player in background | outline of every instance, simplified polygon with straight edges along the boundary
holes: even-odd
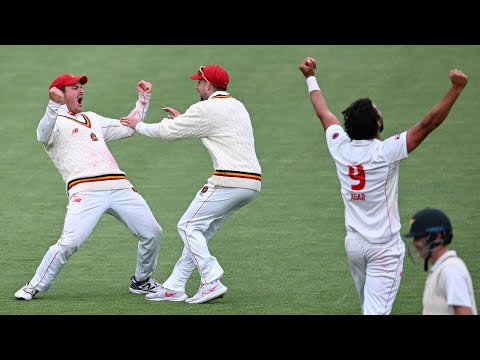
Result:
[[[449,250],[448,246],[453,238],[453,229],[449,218],[442,210],[431,208],[426,208],[413,215],[410,221],[410,231],[403,236],[413,238],[413,245],[424,260],[424,270],[428,272],[423,295],[423,315],[478,315],[477,311],[471,276],[463,260],[457,256],[456,250]],[[433,265],[429,271],[428,267],[429,261]]]
[[[136,132],[121,125],[118,119],[106,118],[95,113],[83,111],[84,87],[88,77],[63,74],[52,81],[49,88],[49,101],[46,111],[37,128],[37,140],[43,144],[45,150],[66,183],[66,190],[69,201],[65,217],[63,230],[59,240],[49,248],[31,280],[14,294],[17,299],[30,300],[39,292],[46,292],[65,265],[68,259],[75,253],[88,237],[104,213],[112,215],[126,226],[138,240],[138,248],[136,269],[131,281],[129,292],[137,294],[145,294],[154,290],[159,285],[151,276],[157,268],[157,257],[162,237],[162,230],[143,197],[137,192],[118,165],[107,146],[107,142],[132,136]],[[142,79],[137,85],[138,100],[130,115],[137,119],[143,120],[146,116],[150,101],[152,85]]]
[[[177,262],[170,277],[152,293],[146,295],[147,300],[158,301],[185,301],[191,304],[204,303],[223,296],[228,288],[219,281],[224,272],[217,259],[209,251],[208,244],[220,227],[233,213],[252,201],[261,191],[261,169],[255,152],[254,137],[250,116],[244,105],[227,91],[230,76],[223,68],[217,65],[201,66],[198,72],[189,77],[193,80],[198,80],[196,88],[200,96],[200,101],[192,105],[182,114],[172,108],[162,108],[171,114],[159,123],[147,124],[133,118],[122,118],[121,122],[143,135],[160,138],[166,141],[172,141],[191,138],[200,138],[212,158],[214,173],[199,190],[177,225],[178,231],[184,243],[183,253]],[[185,293],[186,283],[195,267],[199,270],[201,284],[197,293],[188,299]]]
[[[384,127],[383,114],[369,98],[358,99],[342,112],[344,119],[344,130],[337,118],[330,110],[317,82],[315,74],[316,64],[315,58],[307,57],[300,63],[299,68],[305,77],[312,105],[325,130],[328,149],[334,161],[341,188],[341,193],[345,209],[345,222],[346,230],[345,245],[350,269],[360,301],[361,313],[367,315],[389,315],[400,285],[405,251],[405,245],[401,238],[400,231],[401,227],[398,204],[398,178],[400,162],[408,157],[409,153],[416,149],[432,131],[442,124],[467,83],[467,76],[460,70],[450,70],[451,86],[444,96],[425,116],[422,120],[407,130],[382,141],[380,135]]]

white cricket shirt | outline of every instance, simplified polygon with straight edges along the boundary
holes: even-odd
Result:
[[[244,188],[261,191],[261,168],[256,155],[253,131],[250,116],[244,105],[225,91],[217,91],[204,101],[200,101],[190,106],[184,113],[172,119],[164,118],[161,122],[153,124],[138,123],[135,130],[145,136],[158,137],[166,141],[172,141],[190,138],[199,138],[207,149],[213,162],[213,173],[207,182],[213,185]]]
[[[326,131],[326,139],[328,148],[336,166],[337,173],[341,186],[341,193],[345,208],[345,226],[348,232],[358,232],[371,243],[383,243],[388,241],[400,231],[401,225],[398,206],[398,185],[399,165],[400,161],[408,157],[406,142],[406,132],[392,136],[382,141],[377,139],[369,140],[351,140],[342,127],[338,125],[330,125]]]
[[[453,315],[454,311],[453,306],[460,306],[471,307],[474,315],[478,315],[477,311],[471,276],[463,260],[459,258],[454,250],[449,250],[440,257],[430,269],[426,282],[423,297],[423,315]]]
[[[66,189],[68,197],[80,191],[91,191],[121,189],[133,187],[124,173],[120,168],[107,146],[107,142],[132,136],[135,132],[134,130],[122,125],[118,119],[107,118],[92,112],[71,113],[66,106],[50,100],[45,113],[37,128],[37,140],[43,143],[45,150],[66,183]],[[143,120],[146,115],[149,106],[150,94],[139,93],[139,99],[129,116],[135,116]]]

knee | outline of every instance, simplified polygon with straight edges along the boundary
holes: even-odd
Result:
[[[59,242],[58,244],[60,249],[60,253],[63,254],[63,258],[67,259],[71,256],[79,249],[79,245],[78,243],[70,242],[64,242],[66,243]]]
[[[136,236],[140,243],[145,244],[155,244],[155,246],[159,246],[160,243],[163,235],[163,230],[161,226],[157,223],[156,223],[151,226],[147,228],[144,228],[140,231],[138,233],[136,232],[133,234]]]
[[[160,242],[163,236],[163,230],[160,224],[157,223],[156,225],[151,228],[149,238],[151,238],[155,240],[156,242]]]
[[[197,225],[194,222],[190,221],[191,222],[180,220],[177,225],[177,230],[182,237],[185,235],[192,234],[194,231],[199,229]]]
[[[186,232],[187,228],[187,222],[181,219],[177,224],[177,231],[181,234]]]
[[[158,224],[158,226],[156,230],[156,237],[158,237],[159,241],[162,239],[163,235],[163,231],[162,227]]]
[[[83,243],[87,238],[90,234],[77,228],[77,231],[63,231],[62,235],[57,243],[59,249],[61,253],[63,253],[65,257],[69,257],[78,250]]]

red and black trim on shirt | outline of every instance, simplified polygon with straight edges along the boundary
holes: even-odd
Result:
[[[213,175],[227,177],[242,178],[254,180],[261,181],[261,174],[252,173],[236,171],[226,170],[215,170],[213,174]]]
[[[121,174],[109,174],[107,175],[103,175],[91,177],[83,178],[72,180],[67,184],[67,191],[68,191],[75,186],[82,183],[93,182],[103,181],[116,180],[125,180],[127,179],[125,175]]]
[[[78,114],[84,118],[85,122],[80,121],[75,118],[73,118],[68,116],[62,115],[58,115],[63,117],[76,122],[80,124],[89,128],[91,128],[91,122],[89,118],[86,115],[82,114]]]
[[[210,99],[221,99],[230,98],[234,98],[230,95],[217,95],[215,96],[214,96]]]

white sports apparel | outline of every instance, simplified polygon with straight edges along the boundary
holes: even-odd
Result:
[[[208,180],[209,184],[230,187],[241,187],[261,191],[261,168],[257,158],[255,150],[253,130],[249,114],[243,104],[224,91],[217,91],[210,96],[208,100],[198,102],[190,106],[185,113],[171,119],[165,118],[159,123],[153,124],[137,123],[136,131],[147,136],[161,138],[166,141],[172,141],[191,138],[200,138],[212,158],[214,173]]]
[[[174,291],[185,291],[185,285],[196,265],[203,284],[209,283],[223,276],[223,270],[215,257],[210,254],[207,244],[223,223],[236,211],[254,199],[261,190],[261,168],[255,152],[254,137],[250,116],[244,105],[225,91],[216,91],[206,101],[200,101],[190,106],[185,113],[172,119],[164,118],[160,123],[146,124],[141,122],[136,125],[136,131],[147,136],[160,138],[166,141],[194,138],[200,138],[212,158],[214,172],[202,189],[197,194],[177,225],[178,231],[184,243],[183,253],[177,262],[171,275],[163,284],[164,287]]]
[[[337,173],[341,186],[341,192],[345,209],[345,225],[347,232],[345,239],[345,247],[351,272],[359,297],[362,315],[389,315],[401,281],[405,251],[405,245],[401,239],[400,231],[401,225],[398,206],[398,178],[400,161],[408,157],[406,142],[406,132],[390,137],[383,141],[377,139],[367,140],[352,140],[340,125],[330,125],[326,131],[326,139],[328,148],[335,163]]]
[[[131,184],[127,179],[124,172],[120,170],[117,163],[107,146],[107,142],[132,136],[136,131],[121,124],[118,119],[107,118],[92,112],[83,112],[75,114],[69,112],[67,106],[54,102],[50,100],[45,114],[37,127],[37,140],[43,143],[45,150],[66,183],[68,196],[80,191],[117,189],[132,188]],[[130,112],[129,116],[135,116],[143,120],[148,110],[150,94],[139,93],[139,98],[134,109]]]
[[[143,197],[131,188],[123,189],[83,192],[78,193],[70,197],[62,233],[59,240],[48,249],[29,284],[39,291],[48,291],[53,282],[65,265],[70,256],[74,254],[86,240],[104,213],[110,214],[123,223],[138,240],[137,263],[135,273],[135,278],[144,280],[150,277],[157,268],[157,257],[162,236],[162,229],[157,222]]]
[[[45,150],[66,182],[69,200],[62,233],[58,242],[50,247],[37,269],[29,285],[40,291],[47,291],[66,263],[69,257],[74,254],[87,238],[104,213],[112,215],[125,225],[138,239],[138,248],[135,278],[140,281],[149,278],[157,268],[157,257],[162,237],[162,230],[144,199],[137,193],[121,170],[107,147],[106,142],[127,137],[134,134],[133,130],[122,125],[118,119],[106,118],[92,112],[73,113],[64,105],[49,100],[46,112],[37,127],[37,140],[43,143]],[[130,115],[142,119],[146,116],[150,95],[139,92],[139,99]]]
[[[331,125],[326,132],[326,138],[329,151],[335,162],[337,173],[341,186],[341,192],[345,207],[345,224],[347,231],[358,232],[371,243],[382,243],[390,240],[400,231],[401,225],[398,206],[398,184],[399,162],[408,157],[406,142],[406,132],[390,137],[383,141],[377,139],[369,140],[351,140],[340,125]]]
[[[162,285],[166,288],[175,291],[185,291],[185,285],[193,270],[197,267],[203,284],[209,283],[222,277],[224,272],[217,259],[209,252],[208,243],[220,227],[231,215],[254,199],[260,193],[254,190],[241,188],[232,188],[216,186],[204,186],[198,193],[177,225],[178,231],[184,243],[183,251],[170,276]]]
[[[423,297],[423,315],[454,315],[454,310],[453,306],[460,306],[471,307],[474,315],[478,315],[474,294],[472,280],[469,272],[463,260],[459,258],[454,250],[449,250],[440,257],[430,269],[426,280]]]
[[[398,234],[388,242],[379,244],[371,243],[358,233],[354,233],[348,232],[345,241],[345,247],[351,272],[355,285],[361,306],[362,315],[390,315],[394,300],[399,289],[402,276],[404,256],[405,256],[405,245],[399,234]]]

